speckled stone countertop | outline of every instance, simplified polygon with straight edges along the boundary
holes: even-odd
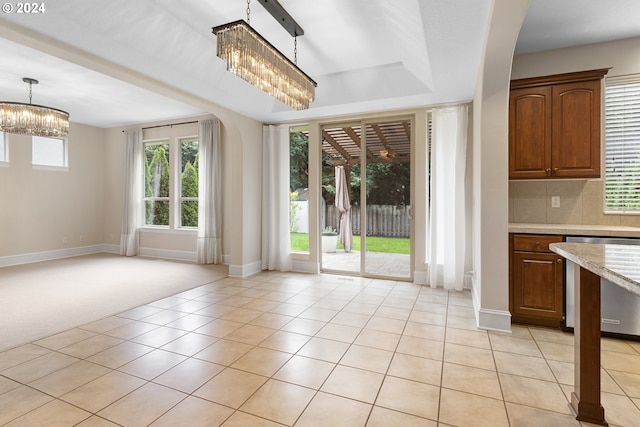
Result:
[[[566,243],[550,243],[549,248],[554,252],[582,267],[617,285],[634,294],[640,296],[640,245],[595,244],[589,243]]]
[[[640,227],[618,226],[594,225],[551,224],[517,223],[509,223],[509,233],[549,234],[582,236],[627,237],[640,238]]]

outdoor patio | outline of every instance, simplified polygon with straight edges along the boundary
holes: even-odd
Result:
[[[365,273],[377,276],[394,277],[402,278],[406,279],[410,278],[410,255],[406,254],[380,253],[376,252],[366,252],[366,268]],[[347,253],[342,250],[338,250],[334,253],[322,253],[322,270],[340,271],[360,273],[360,265],[361,255],[360,251],[352,251]]]

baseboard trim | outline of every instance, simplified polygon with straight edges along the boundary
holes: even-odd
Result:
[[[292,271],[297,272],[303,273],[318,274],[320,273],[320,267],[319,263],[310,261],[300,261],[292,260]]]
[[[120,247],[119,245],[109,244],[105,244],[101,246],[103,247],[103,249],[102,253],[103,252],[115,254],[120,254]]]
[[[414,270],[413,279],[413,283],[415,284],[422,285],[426,285],[427,283],[427,272],[425,271],[420,271]]]
[[[120,245],[104,244],[102,245],[97,245],[65,249],[0,257],[0,268],[3,267],[47,261],[78,256],[102,253],[120,254]],[[197,254],[194,252],[165,250],[149,248],[140,248],[138,255],[153,258],[175,260],[193,262],[197,262]],[[223,263],[228,265],[231,257],[224,254],[223,259]]]
[[[179,251],[158,249],[148,248],[139,248],[139,255],[142,256],[154,258],[158,258],[184,261],[197,262],[197,256],[195,252],[185,251]]]
[[[488,309],[481,309],[477,311],[477,323],[479,329],[502,332],[507,333],[511,333],[511,313],[508,311]]]
[[[262,271],[262,266],[261,261],[257,261],[249,264],[241,265],[235,265],[229,264],[229,276],[232,277],[245,278],[256,274]]]
[[[477,294],[478,288],[474,277],[470,277],[472,300],[476,317],[476,323],[479,329],[510,333],[511,333],[511,313],[508,311],[489,309],[481,308],[479,295]]]
[[[94,245],[92,246],[88,246],[65,249],[49,251],[31,253],[0,257],[0,267],[4,267],[52,260],[104,252],[103,245]]]

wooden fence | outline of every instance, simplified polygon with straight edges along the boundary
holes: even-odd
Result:
[[[410,237],[410,206],[374,205],[367,206],[366,217],[366,232],[368,236],[397,237],[402,237],[406,238]],[[326,208],[326,226],[330,226],[338,230],[340,221],[340,213],[334,205],[328,205]],[[361,235],[360,206],[353,206],[351,210],[352,227],[354,235]]]

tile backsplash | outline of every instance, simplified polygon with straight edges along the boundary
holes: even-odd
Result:
[[[640,215],[603,214],[604,198],[604,181],[600,179],[580,179],[578,180],[526,180],[509,182],[509,223],[565,224],[584,225],[601,225],[634,226],[640,227]],[[559,207],[552,207],[552,197],[559,197]]]

